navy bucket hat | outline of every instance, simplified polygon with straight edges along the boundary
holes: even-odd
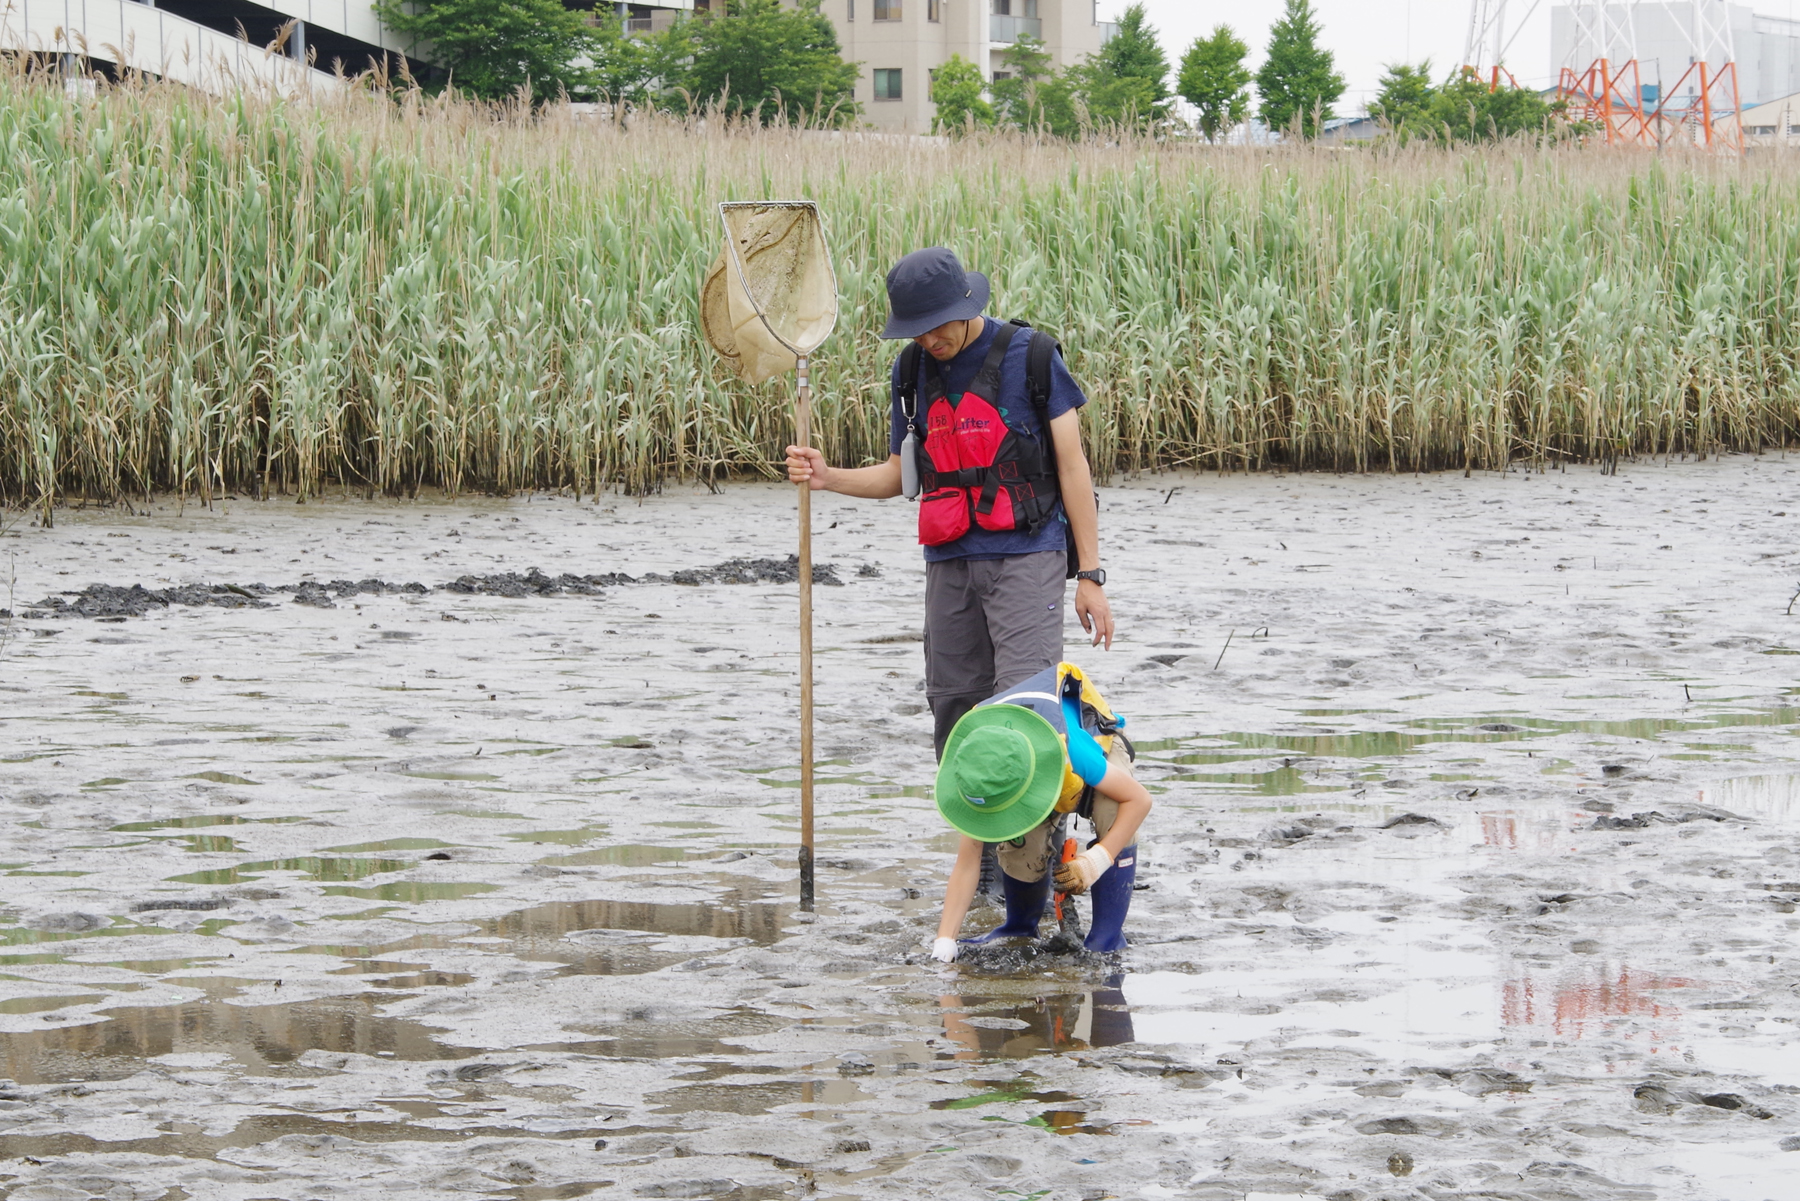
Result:
[[[953,252],[939,246],[908,253],[893,267],[885,278],[891,314],[881,336],[889,340],[914,338],[951,321],[972,319],[983,314],[990,297],[990,283],[982,273],[966,272]]]

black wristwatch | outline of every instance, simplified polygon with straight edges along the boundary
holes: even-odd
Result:
[[[1074,577],[1078,580],[1085,580],[1093,582],[1098,586],[1104,587],[1106,582],[1106,573],[1104,569],[1098,568],[1097,569],[1078,571]]]

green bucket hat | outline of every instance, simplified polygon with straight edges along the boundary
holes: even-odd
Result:
[[[1018,838],[1042,822],[1054,808],[1061,794],[1066,758],[1062,740],[1045,718],[1030,709],[1010,704],[992,704],[972,709],[957,722],[946,744],[936,781],[935,797],[938,810],[954,828],[982,842],[996,843]]]

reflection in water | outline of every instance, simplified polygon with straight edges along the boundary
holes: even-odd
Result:
[[[388,1055],[405,1060],[466,1059],[474,1050],[440,1044],[426,1026],[380,1015],[377,1006],[393,1001],[393,990],[464,985],[472,980],[465,974],[432,970],[428,965],[376,957],[377,947],[303,947],[304,951],[366,960],[338,970],[337,974],[383,975],[368,982],[386,994],[257,1006],[227,1004],[223,998],[265,981],[219,977],[173,978],[170,983],[206,988],[207,998],[177,1005],[111,1008],[100,1014],[107,1020],[0,1036],[0,1074],[24,1083],[132,1075],[148,1059],[179,1052],[226,1053],[253,1072],[270,1072],[312,1050]],[[512,952],[517,958],[561,963],[576,974],[623,974],[649,971],[693,954],[657,952],[654,940],[628,934],[697,935],[771,943],[781,937],[781,907],[733,892],[709,903],[664,904],[612,901],[557,902],[509,913],[487,924],[486,933],[513,940]],[[442,937],[422,936],[387,945],[387,954],[443,944]],[[617,932],[618,943],[568,940],[567,935],[579,931]],[[57,998],[58,1007],[101,997]],[[684,1053],[672,1046],[659,1050],[663,1055]],[[621,1054],[615,1045],[603,1053]]]
[[[509,913],[487,924],[486,933],[515,941],[514,954],[521,958],[579,964],[616,950],[632,951],[632,947],[604,948],[572,943],[565,936],[578,931],[601,930],[635,931],[671,935],[697,935],[724,939],[747,938],[762,945],[772,944],[782,936],[781,906],[773,902],[749,899],[741,892],[733,889],[713,901],[675,904],[605,900],[555,902]],[[609,969],[594,974],[611,974]]]
[[[1022,1057],[1048,1051],[1054,1052],[1121,1045],[1135,1041],[1131,1015],[1120,987],[1123,975],[1113,975],[1102,986],[1085,992],[1046,994],[1020,1004],[1015,999],[947,994],[938,998],[947,1036],[967,1049],[956,1058]]]
[[[254,1006],[234,1005],[208,999],[167,1006],[123,1007],[105,1011],[106,1021],[27,1032],[0,1034],[0,1073],[23,1084],[103,1077],[123,1078],[142,1070],[144,1060],[181,1052],[227,1053],[254,1073],[269,1073],[312,1050],[373,1055],[384,1053],[398,1059],[424,1061],[467,1058],[474,1051],[440,1044],[422,1024],[381,1016],[375,1008],[393,998],[349,998]]]
[[[1686,978],[1656,976],[1621,965],[1616,970],[1603,962],[1566,971],[1553,983],[1541,982],[1528,973],[1503,984],[1502,1019],[1510,1027],[1547,1027],[1562,1039],[1577,1039],[1611,1033],[1630,1041],[1648,1040],[1652,1052],[1672,1048],[1681,1009],[1658,994],[1668,990],[1692,987],[1695,982]]]
[[[1800,774],[1784,773],[1731,778],[1709,783],[1697,792],[1700,804],[1727,810],[1740,816],[1775,822],[1791,822],[1800,817]]]
[[[1594,815],[1588,812],[1557,809],[1487,811],[1478,815],[1482,845],[1504,850],[1573,851],[1577,849],[1576,834],[1592,827]]]
[[[266,1113],[244,1117],[228,1134],[212,1135],[179,1131],[184,1122],[163,1122],[159,1128],[171,1132],[154,1137],[105,1141],[82,1134],[0,1135],[0,1159],[9,1160],[27,1156],[41,1159],[80,1154],[118,1155],[137,1154],[170,1155],[194,1159],[212,1158],[222,1150],[255,1146],[284,1136],[332,1136],[374,1143],[397,1142],[446,1143],[485,1137],[571,1141],[589,1140],[613,1131],[598,1129],[534,1131],[515,1126],[466,1125],[448,1128],[389,1121],[358,1121],[355,1112],[347,1112],[341,1119],[292,1113]],[[540,1194],[547,1196],[578,1196],[611,1182],[594,1182],[581,1192]],[[516,1190],[496,1190],[486,1196],[516,1196]],[[184,1195],[173,1191],[164,1196]]]

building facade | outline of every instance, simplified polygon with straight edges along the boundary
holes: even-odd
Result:
[[[1779,98],[1746,109],[1739,115],[1746,146],[1755,149],[1800,149],[1800,92]]]
[[[1749,5],[1731,3],[1722,5],[1731,28],[1736,57],[1740,103],[1747,109],[1800,91],[1800,19],[1756,13]],[[1637,3],[1628,6],[1636,41],[1635,54],[1648,107],[1664,99],[1664,89],[1674,89],[1693,63],[1690,35],[1695,19],[1693,0]],[[1578,43],[1576,22],[1570,5],[1552,8],[1551,53],[1551,79],[1566,65],[1581,71],[1594,59],[1602,56],[1597,47]],[[1604,56],[1620,64],[1634,56],[1630,45],[1606,46]],[[1715,69],[1723,65],[1723,56],[1711,56],[1708,65]],[[1678,108],[1684,96],[1667,97]]]
[[[860,64],[861,72],[855,94],[867,124],[886,132],[917,134],[930,132],[935,111],[929,97],[932,74],[955,54],[977,65],[988,80],[1004,76],[1003,54],[1026,34],[1042,40],[1055,68],[1070,65],[1099,50],[1114,27],[1100,21],[1098,0],[824,0],[821,11],[834,22],[845,59]]]

